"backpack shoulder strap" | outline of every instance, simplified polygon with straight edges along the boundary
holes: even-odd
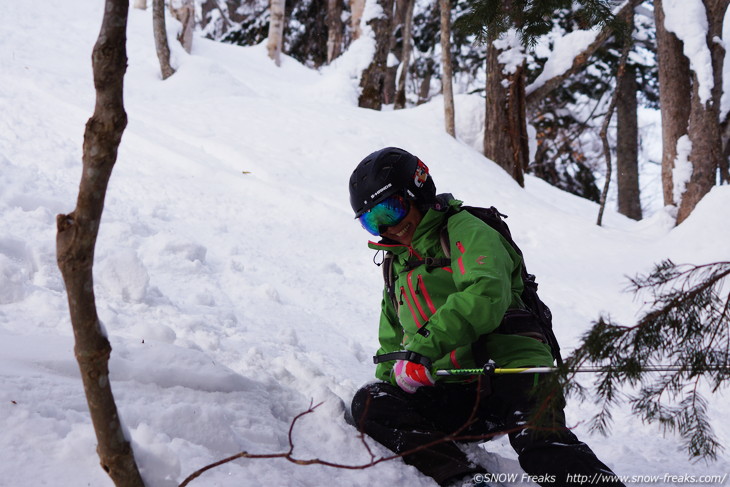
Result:
[[[397,313],[399,309],[399,303],[396,297],[395,286],[395,276],[393,270],[394,253],[390,251],[386,251],[382,264],[383,277],[386,291]]]
[[[444,224],[440,231],[440,243],[447,260],[451,258],[450,245],[450,241],[449,237],[447,224]]]

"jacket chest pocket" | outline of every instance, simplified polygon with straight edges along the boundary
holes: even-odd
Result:
[[[440,300],[434,298],[429,290],[433,286],[439,288],[435,274],[424,272],[419,268],[400,273],[397,282],[397,288],[399,308],[399,319],[406,333],[413,333],[423,326],[437,310]],[[438,269],[433,272],[446,274],[444,270]],[[450,278],[448,274],[443,277]]]

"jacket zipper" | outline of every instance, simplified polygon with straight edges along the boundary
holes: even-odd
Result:
[[[424,283],[422,275],[419,274],[418,279],[418,288],[423,295],[425,301],[432,315],[437,311],[432,301]]]
[[[465,249],[461,241],[456,241],[456,245],[458,249],[462,255],[458,257],[457,261],[459,268],[461,274],[464,275],[465,273],[465,269],[463,261],[463,256],[465,253]]]
[[[407,293],[404,286],[401,286],[401,295],[404,299],[411,313],[416,324],[417,328],[421,328],[422,324],[419,319],[415,311]]]
[[[418,291],[414,288],[413,283],[413,269],[408,274],[407,279],[409,290],[413,299],[413,300],[416,305],[421,317],[422,317],[424,322],[428,321],[428,317],[422,307],[417,297],[417,293]],[[418,282],[421,283],[420,274]]]

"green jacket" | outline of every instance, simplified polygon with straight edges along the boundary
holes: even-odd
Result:
[[[487,334],[485,347],[488,356],[500,367],[548,366],[554,363],[549,347],[538,340],[523,336],[492,333],[499,326],[506,311],[511,308],[525,309],[520,297],[523,289],[521,274],[522,258],[500,234],[478,218],[465,211],[460,211],[447,218],[447,212],[429,209],[416,229],[410,246],[389,242],[368,242],[371,249],[390,251],[394,254],[393,269],[397,277],[395,291],[400,304],[397,311],[386,291],[383,296],[379,332],[380,348],[377,355],[406,349],[421,354],[432,360],[435,369],[472,368],[476,366],[471,345],[482,335]],[[448,225],[451,259],[451,267],[428,268],[423,264],[408,271],[405,263],[412,257],[422,260],[426,257],[446,258],[440,242],[440,231],[444,224]],[[377,364],[376,378],[392,382],[391,372],[394,361]],[[448,205],[458,210],[462,202],[452,199]],[[428,333],[416,333],[422,327],[426,327]]]

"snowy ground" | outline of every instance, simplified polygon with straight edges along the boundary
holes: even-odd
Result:
[[[112,386],[148,486],[175,486],[197,468],[245,449],[253,453],[285,452],[290,421],[313,401],[325,403],[295,429],[296,454],[352,465],[370,460],[355,432],[342,418],[342,399],[347,404],[358,387],[372,378],[381,277],[366,246],[368,235],[352,219],[346,184],[353,167],[365,154],[389,144],[404,147],[428,163],[439,187],[475,205],[495,205],[503,211],[541,284],[541,294],[554,310],[557,335],[568,350],[601,311],[629,323],[641,306],[624,292],[625,276],[647,271],[653,263],[669,256],[679,262],[704,263],[728,258],[730,187],[715,188],[683,226],[673,229],[663,209],[637,224],[609,210],[602,228],[595,226],[597,206],[529,177],[525,191],[472,148],[480,130],[480,99],[458,97],[458,141],[444,135],[438,102],[411,110],[375,112],[356,108],[353,76],[367,46],[357,47],[334,66],[316,73],[287,58],[279,69],[266,58],[264,46],[241,48],[197,39],[191,56],[172,43],[176,75],[162,83],[153,44],[150,11],[131,10],[128,34],[129,67],[125,82],[125,102],[129,120],[110,186],[96,254],[95,279],[98,310],[112,341]],[[100,466],[75,358],[63,284],[55,263],[55,214],[72,211],[80,177],[83,130],[95,103],[89,57],[100,26],[102,2],[3,2],[0,20],[0,434],[0,486],[70,485],[111,486]],[[611,437],[592,436],[583,422],[595,408],[590,402],[569,404],[568,420],[601,457],[622,476],[730,474],[727,456],[711,464],[689,462],[676,437],[633,417],[628,409],[617,411]],[[239,460],[203,474],[192,486],[435,485],[398,460],[360,471],[296,466],[281,460]],[[505,438],[479,449],[482,462],[494,471],[521,472]],[[720,440],[730,447],[728,394],[712,396],[710,413]],[[171,40],[177,26],[169,22]]]

